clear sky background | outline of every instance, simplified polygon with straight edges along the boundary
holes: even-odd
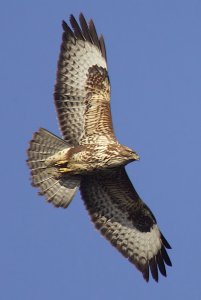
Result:
[[[201,162],[201,0],[187,0],[82,1],[74,0],[44,1],[13,1],[1,1],[0,18],[1,37],[0,41],[1,141],[0,277],[0,299],[9,300],[19,300],[114,299],[151,299],[158,300],[164,299],[201,300]],[[169,251],[173,264],[172,268],[167,268],[168,278],[160,278],[158,285],[152,280],[147,284],[137,270],[98,234],[91,223],[78,192],[74,200],[67,210],[55,209],[52,205],[46,204],[43,197],[37,195],[37,190],[31,187],[29,179],[29,172],[25,162],[28,143],[33,133],[41,126],[59,134],[52,96],[61,37],[61,19],[67,20],[72,12],[77,17],[82,10],[87,19],[93,18],[99,33],[103,33],[106,41],[109,69],[112,87],[112,112],[115,131],[120,142],[135,149],[141,156],[140,162],[130,164],[127,169],[132,181],[140,195],[151,208],[157,219],[160,227],[173,249]]]

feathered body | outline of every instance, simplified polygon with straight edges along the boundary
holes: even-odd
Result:
[[[66,150],[62,150],[53,155],[48,157],[45,162],[47,167],[56,167],[61,174],[63,173],[74,174],[89,174],[89,172],[99,171],[114,168],[119,166],[124,165],[139,158],[137,154],[133,151],[127,147],[121,145],[117,143],[111,144],[89,144],[72,147],[70,147]]]
[[[67,207],[73,198],[78,188],[80,188],[81,194],[87,209],[97,229],[127,258],[141,271],[145,279],[149,281],[149,269],[155,281],[158,281],[158,270],[166,277],[166,271],[165,264],[170,266],[171,262],[166,251],[170,246],[158,228],[156,220],[151,211],[141,199],[135,190],[125,171],[125,165],[140,158],[136,152],[127,147],[120,144],[116,139],[113,129],[110,105],[110,85],[107,67],[106,51],[103,36],[98,37],[94,24],[91,19],[88,25],[84,16],[80,14],[80,26],[71,14],[70,21],[72,29],[63,21],[63,34],[58,66],[57,77],[54,95],[56,109],[63,139],[59,138],[42,128],[33,135],[28,151],[28,164],[31,170],[32,184],[39,188],[40,194],[45,195],[48,202],[52,202],[56,207]]]

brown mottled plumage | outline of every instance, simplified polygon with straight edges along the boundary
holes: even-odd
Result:
[[[70,21],[72,29],[63,21],[63,34],[58,66],[57,77],[54,95],[56,109],[63,139],[59,138],[42,128],[33,135],[28,151],[28,165],[31,170],[32,184],[38,188],[41,194],[45,196],[48,202],[52,202],[56,206],[67,207],[79,187],[87,209],[97,229],[131,262],[141,271],[145,280],[149,281],[149,269],[155,281],[158,281],[158,269],[162,275],[166,276],[166,269],[165,264],[171,266],[171,262],[166,251],[170,246],[158,228],[155,217],[136,192],[125,171],[125,165],[140,158],[132,149],[122,145],[116,140],[113,129],[110,107],[110,85],[107,68],[106,53],[103,36],[98,37],[93,21],[91,19],[88,25],[83,15],[79,16],[80,26],[71,14]]]

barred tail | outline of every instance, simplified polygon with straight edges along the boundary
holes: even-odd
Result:
[[[61,150],[69,148],[69,145],[63,140],[44,129],[40,128],[38,132],[34,133],[32,140],[31,139],[29,148],[27,152],[28,156],[27,164],[31,170],[32,185],[39,188],[39,195],[45,195],[47,201],[53,203],[57,207],[62,207],[66,208],[70,203],[78,188],[80,183],[80,177],[75,175],[60,175],[55,167],[48,167],[46,163],[46,159]]]

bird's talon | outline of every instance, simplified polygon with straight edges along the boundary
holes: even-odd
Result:
[[[59,168],[59,172],[62,173],[66,173],[72,171],[71,169],[67,168]]]

